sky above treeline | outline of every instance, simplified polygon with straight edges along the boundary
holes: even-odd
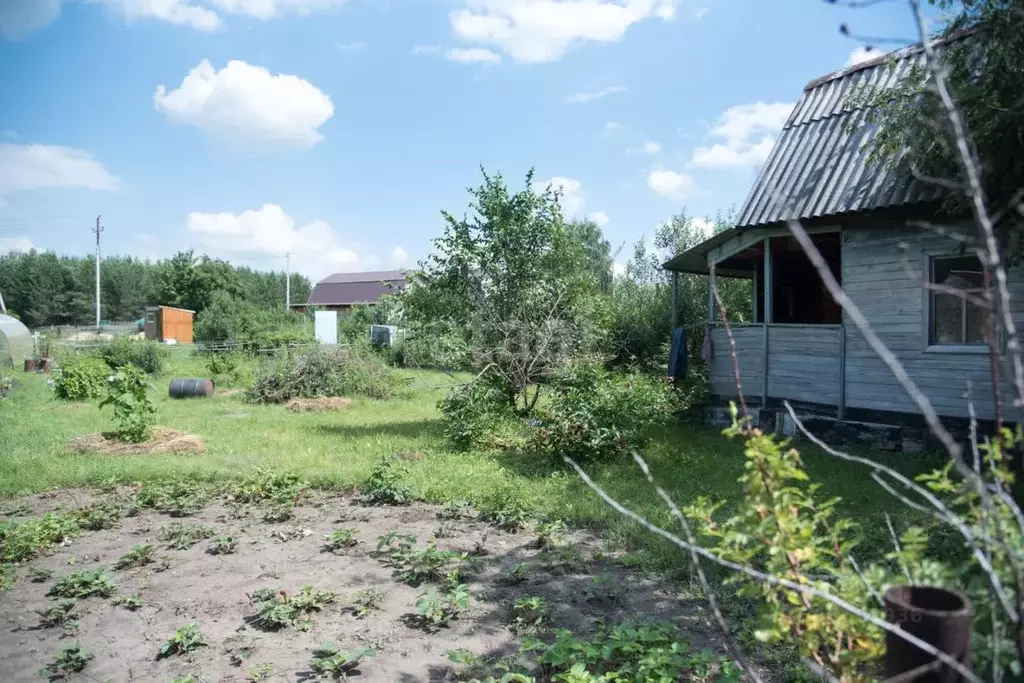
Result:
[[[535,182],[562,187],[565,214],[596,220],[624,263],[635,242],[683,207],[700,219],[740,205],[805,84],[813,78],[905,44],[917,33],[908,6],[896,0],[858,8],[814,0],[201,0],[0,0],[0,251],[35,248],[70,254],[92,253],[96,215],[101,214],[103,252],[158,259],[189,248],[253,267],[283,269],[289,253],[292,268],[315,280],[331,272],[413,267],[443,228],[440,208],[461,216],[469,202],[466,188],[481,183],[480,166],[521,188],[528,168],[535,167]],[[839,33],[845,23],[854,37]]]

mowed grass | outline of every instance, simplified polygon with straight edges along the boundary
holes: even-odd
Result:
[[[538,516],[549,516],[598,531],[617,548],[644,550],[643,557],[662,567],[684,567],[688,560],[676,549],[609,509],[559,459],[521,452],[453,452],[442,439],[436,403],[450,385],[463,379],[429,371],[398,371],[408,382],[407,397],[386,401],[356,399],[346,411],[333,413],[292,413],[283,407],[249,404],[240,395],[172,401],[166,394],[170,377],[205,376],[200,362],[179,350],[167,373],[153,380],[157,422],[196,435],[206,444],[206,452],[196,455],[109,456],[69,453],[66,445],[75,437],[111,428],[111,413],[97,409],[98,402],[74,404],[55,399],[44,376],[14,374],[20,384],[8,398],[0,400],[0,498],[62,487],[188,478],[213,482],[242,478],[257,468],[295,472],[318,487],[345,489],[357,487],[383,455],[418,452],[423,457],[409,462],[409,476],[424,499],[434,502],[479,501],[496,491],[509,488]],[[743,496],[737,480],[743,471],[742,443],[724,438],[717,429],[691,424],[679,424],[660,430],[645,455],[656,477],[682,506],[701,496],[735,505]],[[842,497],[841,511],[863,524],[867,547],[881,554],[889,542],[883,515],[891,512],[899,524],[910,520],[912,513],[878,487],[863,468],[839,461],[802,444],[801,452],[812,479],[823,484],[822,495]],[[625,504],[658,523],[671,526],[670,517],[630,459],[588,464],[587,469],[596,482]],[[932,456],[875,455],[908,474],[930,470],[942,463]]]

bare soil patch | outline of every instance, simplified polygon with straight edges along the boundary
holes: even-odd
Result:
[[[201,453],[206,449],[201,440],[197,437],[166,426],[155,426],[150,429],[150,436],[147,441],[140,443],[129,443],[119,440],[110,432],[78,436],[68,445],[72,451],[80,453],[96,453],[110,455],[165,453]]]
[[[473,519],[438,520],[438,507],[419,504],[401,507],[362,508],[342,496],[315,494],[282,523],[264,523],[259,508],[247,511],[217,500],[194,516],[176,520],[147,509],[109,529],[84,533],[19,570],[13,589],[0,593],[0,611],[9,624],[0,631],[0,679],[6,683],[38,682],[40,669],[61,650],[78,642],[95,656],[76,680],[166,682],[189,674],[208,682],[242,682],[258,666],[271,665],[270,681],[311,681],[310,655],[326,639],[343,651],[374,648],[375,656],[362,662],[355,680],[412,683],[457,680],[446,652],[462,648],[477,654],[503,655],[517,651],[519,640],[509,629],[515,599],[540,595],[549,603],[551,627],[586,633],[600,619],[617,622],[628,618],[679,619],[694,648],[709,647],[723,651],[697,600],[682,600],[668,581],[640,575],[604,554],[593,537],[576,533],[570,537],[583,562],[570,567],[551,564],[528,533],[510,534]],[[416,536],[419,549],[435,536],[439,549],[481,553],[478,565],[462,577],[470,592],[470,608],[447,626],[430,631],[415,627],[415,600],[422,590],[399,581],[375,551],[378,537],[391,532]],[[56,603],[45,594],[64,574],[107,567],[118,587],[114,598],[88,597],[77,601],[78,632],[64,637],[60,628],[40,628],[37,613]],[[250,597],[259,588],[280,589],[292,596],[306,586],[338,592],[339,600],[314,614],[309,631],[288,627],[273,632],[259,629]],[[231,537],[236,543],[233,554],[210,554],[217,539],[202,540],[186,550],[169,549],[160,532],[174,522],[209,526],[216,537]],[[161,646],[180,627],[195,622],[208,644],[187,654],[156,659]],[[80,503],[84,493],[70,491],[24,498],[33,514]],[[358,619],[346,605],[348,595],[374,587],[383,593],[379,608]],[[155,562],[119,572],[109,568],[136,544],[153,544]],[[332,552],[325,550],[327,537],[338,528],[354,529],[358,544]],[[118,596],[139,595],[143,605],[134,612],[114,603]],[[28,580],[29,570],[52,570],[53,578],[39,584]],[[505,575],[521,562],[526,564],[521,583],[511,583]]]
[[[285,405],[286,408],[294,412],[336,412],[344,410],[351,404],[351,400],[347,398],[337,397],[313,397],[311,398],[292,398]]]

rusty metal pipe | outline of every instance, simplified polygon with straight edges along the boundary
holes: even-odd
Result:
[[[897,585],[889,588],[883,596],[887,621],[900,626],[905,631],[936,647],[940,651],[949,655],[968,669],[971,665],[970,640],[972,607],[968,598],[958,591],[943,588],[926,586]],[[887,678],[911,674],[913,683],[958,683],[964,679],[959,673],[895,634],[887,632],[885,665]]]

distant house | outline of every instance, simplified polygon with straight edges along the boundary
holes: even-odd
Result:
[[[849,95],[863,84],[892,84],[923,58],[919,47],[912,47],[815,79],[806,86],[741,209],[735,226],[672,258],[663,267],[672,272],[708,274],[713,266],[717,276],[750,279],[755,296],[746,323],[732,326],[742,388],[749,401],[771,420],[783,399],[810,413],[854,420],[899,423],[920,411],[846,314],[833,300],[790,231],[786,221],[800,220],[843,289],[943,417],[963,418],[969,415],[968,386],[979,418],[993,420],[998,410],[993,396],[985,311],[970,300],[943,292],[953,288],[968,294],[978,291],[984,271],[972,251],[963,251],[955,235],[974,230],[969,220],[939,213],[942,189],[914,178],[907,168],[869,164],[867,151],[877,128]],[[709,371],[712,394],[724,402],[738,397],[728,332],[717,318],[713,299],[709,302],[710,336]],[[1017,325],[1024,321],[1024,269],[1015,266],[1007,272]],[[1004,372],[1001,380],[1003,417],[1015,416]],[[921,227],[922,220],[941,225],[946,233]]]
[[[407,281],[403,271],[373,271],[375,272],[335,273],[317,282],[312,291],[308,302],[301,304],[293,304],[293,308],[301,310],[310,307],[315,307],[344,312],[361,305],[376,305],[383,295],[396,294],[404,290]]]

